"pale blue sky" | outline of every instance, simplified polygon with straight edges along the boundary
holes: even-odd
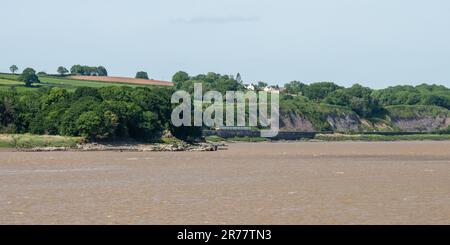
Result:
[[[450,0],[239,0],[25,0],[1,0],[0,43],[0,71],[7,71],[10,64],[16,64],[21,68],[30,66],[39,71],[55,72],[57,66],[62,65],[69,67],[73,64],[104,65],[112,75],[133,76],[137,70],[146,70],[152,78],[169,80],[176,71],[183,70],[193,75],[210,71],[226,74],[240,73],[246,82],[263,80],[273,84],[283,84],[292,80],[297,80],[308,83],[318,81],[333,81],[346,86],[357,83],[377,88],[398,84],[418,84],[424,82],[450,85]]]

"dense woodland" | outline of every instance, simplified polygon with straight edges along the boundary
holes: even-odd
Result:
[[[182,89],[192,93],[194,83],[203,83],[204,91],[215,90],[224,93],[231,90],[246,90],[239,74],[237,77],[213,73],[191,76],[184,72],[178,72],[173,76],[174,88],[114,86],[107,86],[99,88],[85,87],[80,87],[72,92],[60,87],[44,87],[34,91],[17,91],[14,87],[0,92],[0,132],[7,133],[25,133],[76,136],[82,136],[94,140],[108,140],[132,138],[137,140],[151,142],[159,140],[165,131],[169,131],[174,135],[183,139],[200,134],[200,128],[172,128],[170,119],[173,106],[170,100],[173,92],[177,89]],[[405,108],[420,108],[429,107],[447,111],[450,107],[450,89],[443,86],[432,85],[406,86],[398,86],[377,90],[357,85],[347,88],[328,82],[313,83],[309,85],[295,81],[287,84],[281,94],[281,109],[282,113],[293,111],[306,116],[313,122],[316,130],[320,131],[329,129],[324,121],[323,115],[333,110],[348,111],[356,114],[362,118],[370,119],[383,117],[390,106],[405,106]],[[261,89],[266,84],[262,82],[255,85],[256,89]],[[37,75],[33,75],[33,79],[39,79]],[[24,75],[20,75],[19,79],[23,79]]]

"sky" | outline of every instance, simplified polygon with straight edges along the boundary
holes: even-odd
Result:
[[[239,72],[246,83],[261,81],[280,85],[295,80],[307,83],[322,81],[331,81],[346,86],[358,83],[374,88],[380,88],[401,84],[435,83],[450,86],[450,1],[446,0],[113,0],[1,0],[0,43],[0,71],[6,72],[13,63],[21,68],[32,67],[39,71],[54,73],[59,65],[69,68],[74,64],[105,66],[111,75],[132,76],[139,70],[147,71],[152,79],[169,80],[176,71],[182,70],[194,75],[210,72],[233,75]]]

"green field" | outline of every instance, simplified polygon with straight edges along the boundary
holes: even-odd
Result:
[[[221,142],[266,142],[271,140],[267,138],[257,137],[240,137],[224,138],[217,136],[209,136],[205,138],[206,141],[211,142],[216,142],[214,143]]]
[[[33,84],[33,87],[25,87],[24,82],[17,81],[18,75],[0,73],[0,90],[7,90],[11,88],[15,88],[18,92],[31,91],[38,90],[39,88],[50,87],[59,87],[67,89],[69,91],[74,91],[78,87],[95,87],[95,88],[111,86],[119,86],[142,87],[146,85],[134,85],[128,84],[110,83],[94,81],[83,81],[70,79],[62,77],[61,78],[53,76],[39,76],[41,83]]]
[[[84,138],[80,137],[73,137],[55,136],[43,135],[21,134],[0,134],[0,148],[21,148],[44,147],[74,147],[78,144],[84,142]]]

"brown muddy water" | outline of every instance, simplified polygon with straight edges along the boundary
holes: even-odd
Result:
[[[109,152],[71,152],[29,153],[0,150],[0,224],[450,224],[450,142],[391,142],[375,143],[351,142],[331,143],[297,142],[293,143],[247,143],[231,144],[228,151],[200,153],[131,153]]]

